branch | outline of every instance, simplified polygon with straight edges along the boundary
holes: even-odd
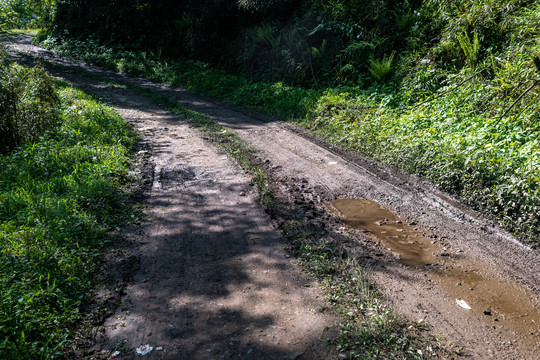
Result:
[[[481,73],[487,69],[482,69],[459,83],[452,88],[442,93],[431,99],[429,99],[418,104],[417,104],[410,108],[410,110],[414,109],[426,103],[430,102],[443,96],[456,89],[465,83]]]
[[[540,79],[536,79],[530,87],[525,90],[499,118],[494,124],[494,126],[497,126],[499,123],[516,104],[530,91],[537,85],[540,83]]]

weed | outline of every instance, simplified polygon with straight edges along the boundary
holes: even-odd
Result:
[[[459,34],[457,36],[459,43],[464,54],[467,60],[471,66],[475,66],[478,62],[479,58],[478,59],[479,54],[480,46],[479,40],[477,32],[474,32],[473,39],[470,39],[467,33]]]
[[[296,229],[299,225],[289,221],[284,226],[293,247],[293,254],[300,259],[303,266],[320,281],[329,300],[339,316],[338,328],[339,332],[338,336],[330,341],[342,357],[352,359],[421,359],[439,355],[444,351],[435,339],[421,333],[424,329],[418,324],[411,324],[398,317],[390,307],[382,302],[380,296],[371,282],[369,273],[361,263],[342,246],[341,241],[312,237],[306,239],[302,232]]]
[[[393,51],[388,58],[385,54],[382,60],[374,59],[370,59],[368,69],[372,76],[376,79],[380,81],[385,79],[391,74],[392,70],[392,66],[395,54]]]
[[[0,53],[0,104],[2,108],[0,115],[0,154],[5,154],[20,144],[35,141],[47,131],[54,128],[58,120],[58,98],[53,88],[51,79],[42,67],[27,68],[13,64],[2,58],[4,54]]]

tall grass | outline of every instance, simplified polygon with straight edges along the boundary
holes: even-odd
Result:
[[[127,179],[130,150],[137,138],[116,112],[81,92],[64,84],[55,83],[53,91],[58,100],[56,107],[58,118],[57,127],[44,132],[30,142],[20,145],[7,154],[0,157],[0,359],[50,359],[60,354],[63,346],[81,318],[80,308],[88,299],[88,293],[92,286],[100,251],[106,241],[106,232],[119,221],[121,215],[126,209],[127,194],[121,189]],[[35,101],[31,95],[25,101]],[[27,70],[16,70],[24,75]]]

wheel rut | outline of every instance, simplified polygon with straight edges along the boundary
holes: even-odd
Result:
[[[324,327],[332,323],[332,317],[312,311],[324,302],[316,286],[303,286],[310,282],[286,256],[281,235],[257,206],[255,192],[237,167],[189,126],[141,96],[53,67],[52,72],[113,104],[124,118],[138,127],[151,151],[151,161],[155,164],[154,183],[146,201],[153,220],[142,225],[145,240],[136,248],[141,254],[141,268],[126,291],[126,303],[106,324],[108,344],[127,337],[130,347],[145,343],[164,344],[164,353],[153,352],[153,356],[189,358],[287,358],[310,359],[330,357],[320,340]],[[389,255],[390,261],[382,257],[372,268],[373,275],[387,299],[398,311],[414,320],[426,322],[452,346],[463,349],[464,354],[480,359],[535,359],[540,349],[540,325],[537,320],[540,306],[540,255],[455,200],[413,177],[376,165],[354,154],[347,153],[288,125],[232,108],[177,88],[115,73],[62,58],[22,41],[11,47],[31,56],[82,68],[113,80],[152,90],[213,119],[254,147],[281,191],[301,201],[298,189],[306,187],[313,205],[346,220],[347,215],[332,208],[332,201],[339,199],[365,199],[376,203],[397,217],[381,220],[406,222],[433,241],[428,260],[420,264],[403,263],[400,252],[369,228],[359,230],[342,223],[328,225],[331,230],[345,234],[362,246],[368,244]],[[510,303],[508,314],[492,315],[500,310],[495,299],[501,292]],[[496,286],[477,296],[478,278],[489,279]],[[527,310],[512,308],[513,296],[527,304]],[[467,310],[457,304],[456,299],[464,299],[473,309]],[[518,317],[529,323],[523,328],[512,325]],[[150,324],[160,330],[148,331]]]

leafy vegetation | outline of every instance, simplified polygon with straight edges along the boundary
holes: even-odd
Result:
[[[21,143],[36,141],[45,131],[54,127],[58,121],[58,114],[57,109],[59,100],[53,87],[51,79],[41,67],[27,68],[15,65],[7,61],[0,52],[0,105],[3,110],[0,114],[0,154],[8,152]]]
[[[88,299],[88,293],[92,286],[99,254],[107,240],[106,232],[117,225],[124,211],[129,208],[123,185],[128,179],[128,166],[131,149],[137,138],[115,111],[81,92],[64,84],[51,80],[41,68],[27,69],[4,63],[3,85],[18,84],[5,92],[17,94],[19,89],[23,89],[17,109],[34,109],[34,102],[38,102],[44,88],[47,96],[41,105],[47,109],[42,127],[23,143],[0,157],[0,357],[4,359],[48,359],[57,356],[81,317],[80,308]],[[26,116],[24,112],[15,112],[15,124],[21,123],[16,114]],[[46,119],[53,112],[58,120],[51,122]],[[37,111],[32,119],[38,122],[42,112]]]
[[[34,28],[38,28],[51,25],[56,8],[56,0],[2,0],[0,3],[0,32],[11,29]]]

